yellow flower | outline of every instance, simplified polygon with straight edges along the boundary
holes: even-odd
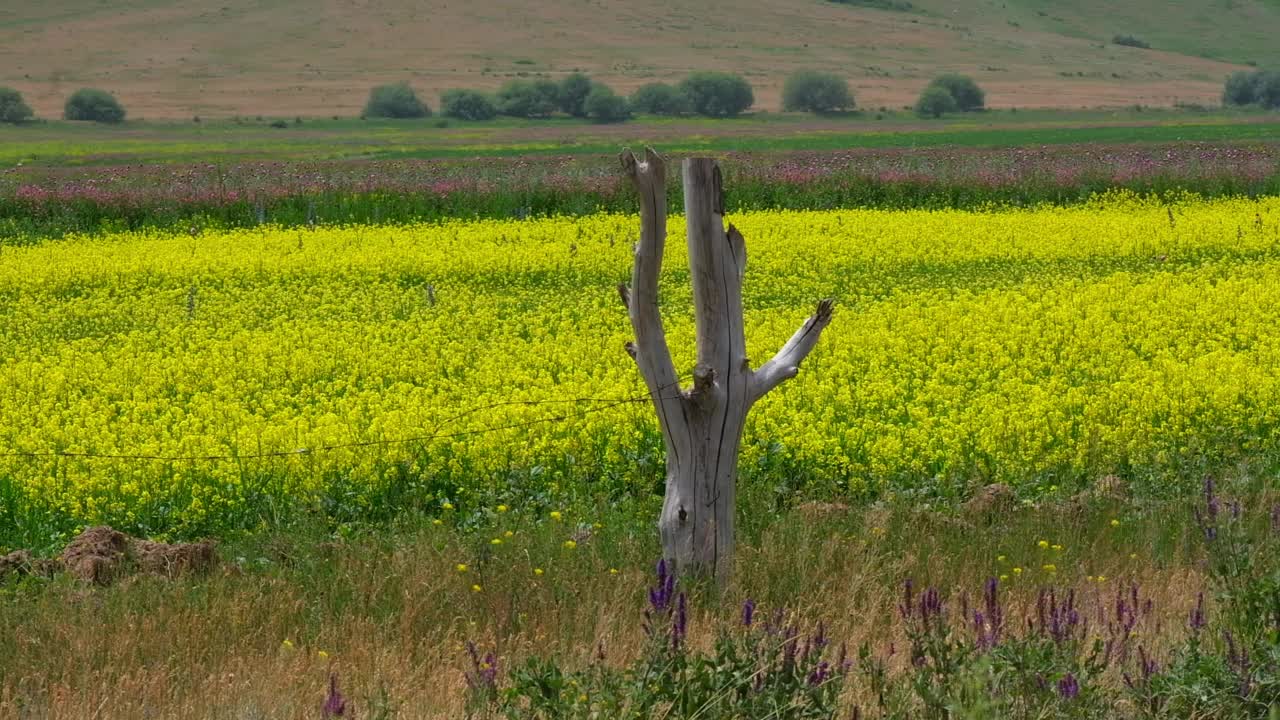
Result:
[[[498,513],[506,513],[508,510],[508,506],[501,504],[496,507]]]
[[[1050,544],[1047,540],[1040,540],[1037,544],[1041,549],[1045,549],[1049,548]]]
[[[558,521],[562,519],[562,515],[560,511],[552,511],[550,514],[550,519]]]
[[[1052,573],[1056,572],[1057,567],[1053,564],[1044,564],[1041,569],[1047,572]]]
[[[610,568],[609,572],[611,576],[612,575],[616,575],[615,576],[619,574],[619,571],[615,568]]]
[[[571,550],[576,549],[577,545],[576,541],[572,540],[566,540],[563,544],[564,548]]]
[[[545,573],[543,569],[539,567],[540,568],[534,568],[533,572],[535,576],[541,576]]]
[[[1057,552],[1061,552],[1064,548],[1061,544],[1056,544],[1052,546],[1052,549]]]
[[[1106,578],[1107,577],[1103,575],[1099,575],[1098,577],[1097,575],[1097,583],[1101,583],[1105,582]]]
[[[1011,570],[1015,576],[1019,576],[1023,573],[1023,568],[1019,567],[1015,567]]]
[[[324,660],[328,660],[330,656],[326,651],[320,650],[317,654],[318,658],[323,661]]]
[[[510,530],[508,530],[504,533],[504,537],[509,538],[515,537],[514,536],[514,532]]]
[[[600,522],[596,522],[592,524],[593,529],[598,530],[603,528],[604,527],[603,523]]]
[[[1129,555],[1129,559],[1134,560],[1138,559],[1137,558],[1137,554],[1136,553],[1132,553]]]
[[[473,584],[470,589],[475,593],[480,593],[483,589],[481,585],[477,584]]]
[[[450,511],[454,509],[453,503],[448,502],[443,502],[442,509],[446,511]]]
[[[1095,576],[1091,575],[1090,575],[1086,577],[1087,582],[1094,582],[1095,580]]]
[[[467,565],[463,563],[460,563],[455,566],[457,572],[461,573],[465,573],[468,569]]]
[[[496,546],[501,545],[503,541],[502,540],[501,538],[496,538],[495,536],[490,542],[490,544]]]
[[[585,694],[580,694],[578,698],[578,702],[581,703],[586,703],[589,697]]]
[[[281,648],[285,650],[291,650],[295,648],[294,643],[290,639],[286,638],[281,642]]]
[[[1000,581],[1007,581],[1010,577],[1006,574],[1002,574],[998,577]]]
[[[433,525],[439,526],[443,524],[442,520],[437,518],[433,520]]]
[[[1002,554],[997,556],[997,562],[1002,563],[1006,562],[1006,556]]]
[[[1113,527],[1119,527],[1120,523],[1121,522],[1117,519],[1112,519],[1109,524]]]

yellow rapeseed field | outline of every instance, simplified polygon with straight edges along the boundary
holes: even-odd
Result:
[[[630,329],[613,287],[628,277],[636,217],[605,215],[520,221],[461,221],[400,227],[366,226],[87,237],[0,250],[0,449],[0,459],[0,519],[20,524],[51,516],[65,525],[106,522],[155,533],[193,534],[254,525],[305,508],[352,516],[389,514],[405,503],[431,511],[442,503],[519,502],[523,494],[553,486],[586,494],[648,493],[660,468],[660,441],[649,405],[617,402],[643,394],[643,384],[623,348]],[[801,374],[754,409],[745,436],[747,479],[768,471],[833,492],[892,486],[953,490],[987,482],[1069,487],[1109,473],[1160,481],[1276,454],[1280,441],[1280,199],[1156,203],[1114,195],[1085,206],[1031,210],[760,212],[731,217],[747,238],[746,314],[750,355],[757,364],[787,339],[821,296],[837,297],[837,316]],[[668,247],[662,297],[677,366],[687,372],[692,358],[692,311],[683,245],[676,233]],[[171,459],[57,457],[47,453],[180,457]]]

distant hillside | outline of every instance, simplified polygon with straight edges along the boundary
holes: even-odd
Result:
[[[562,74],[579,68],[626,91],[651,80],[676,80],[691,69],[733,70],[747,74],[757,88],[758,108],[777,109],[781,82],[792,69],[817,68],[841,72],[852,81],[860,107],[908,104],[931,75],[943,70],[971,73],[988,89],[990,105],[1008,107],[1066,107],[1218,102],[1223,76],[1249,62],[1280,69],[1280,3],[1275,0],[1054,0],[544,0],[522,4],[505,0],[216,0],[194,3],[159,0],[50,0],[6,3],[0,9],[0,84],[18,87],[42,116],[58,116],[64,96],[85,85],[116,91],[134,117],[355,114],[372,84],[407,78],[434,105],[439,91],[451,87],[493,88],[518,73]],[[1115,35],[1132,35],[1150,44],[1150,50],[1112,44]]]

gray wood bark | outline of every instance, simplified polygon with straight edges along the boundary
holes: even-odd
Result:
[[[741,286],[746,264],[744,237],[731,225],[725,229],[721,173],[714,159],[696,158],[683,161],[683,179],[689,261],[695,309],[696,361],[690,386],[682,389],[667,343],[658,304],[658,281],[666,236],[665,161],[650,148],[642,160],[624,150],[621,164],[640,195],[641,235],[636,245],[631,287],[619,286],[636,338],[627,348],[639,367],[657,412],[666,450],[666,486],[659,526],[664,556],[679,573],[709,573],[726,582],[732,569],[737,469],[741,436],[746,417],[753,403],[787,379],[793,377],[831,319],[833,300],[820,300],[815,312],[775,356],[753,372],[746,354]]]

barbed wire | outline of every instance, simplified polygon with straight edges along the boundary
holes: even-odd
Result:
[[[573,419],[627,405],[648,402],[654,393],[646,393],[638,396],[622,398],[571,398],[548,400],[505,400],[471,408],[438,421],[430,434],[391,439],[356,441],[285,450],[242,454],[238,453],[174,455],[113,453],[100,453],[77,451],[0,451],[0,458],[114,460],[169,462],[208,462],[253,460],[301,456],[340,450],[406,444],[487,434]],[[475,414],[504,407],[576,404],[597,403],[596,407],[573,413],[567,413],[508,424],[450,432],[440,432],[443,427]],[[680,383],[691,376],[685,374],[675,382],[658,387],[659,399],[673,399],[681,394],[661,395],[665,391],[675,387],[678,391]]]

